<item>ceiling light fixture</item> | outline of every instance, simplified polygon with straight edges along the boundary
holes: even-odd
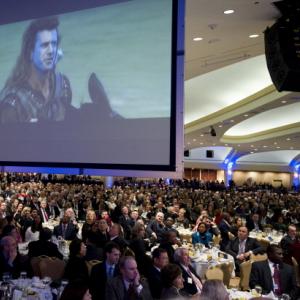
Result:
[[[193,142],[196,142],[198,140],[194,139],[193,138]]]
[[[227,10],[226,10],[222,13],[227,14],[231,14],[235,12],[233,9],[229,9]]]
[[[282,100],[282,101],[280,102],[284,104],[288,102],[286,100]]]
[[[249,35],[249,38],[255,38],[259,37],[259,34],[253,34]]]
[[[197,37],[193,38],[193,41],[202,41],[204,39],[201,37]]]
[[[244,117],[248,117],[248,114],[245,114]]]
[[[289,141],[292,139],[288,138],[285,140]]]

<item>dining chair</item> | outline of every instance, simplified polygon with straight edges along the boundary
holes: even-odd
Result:
[[[299,269],[299,265],[297,261],[294,257],[291,257],[293,265],[293,267],[296,277],[297,286],[300,287],[300,276]]]
[[[88,260],[90,261],[86,261],[87,269],[88,267],[88,272],[89,276],[90,276],[92,268],[96,265],[102,262],[103,261],[97,260]]]
[[[45,258],[42,258],[39,263],[41,278],[48,276],[49,277],[53,280],[58,280],[62,278],[64,274],[65,268],[65,262],[62,260],[55,257],[49,257]]]
[[[246,261],[240,264],[240,289],[244,291],[248,290],[249,288],[250,275],[252,266],[252,262],[249,260],[250,261]]]
[[[205,274],[205,278],[208,280],[219,280],[223,281],[224,275],[222,270],[218,267],[212,267],[214,268],[210,268],[206,270]]]
[[[250,257],[251,262],[255,262],[267,260],[268,259],[267,254],[258,254],[254,255],[256,254],[251,254]]]

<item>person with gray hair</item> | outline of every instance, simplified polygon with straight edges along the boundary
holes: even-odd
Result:
[[[190,263],[190,259],[188,251],[188,249],[181,247],[180,247],[175,250],[174,256],[174,260],[179,266],[182,272],[182,276],[184,280],[184,286],[182,290],[184,292],[189,295],[195,295],[200,293],[202,289],[202,283],[196,272]]]
[[[220,280],[207,280],[203,285],[203,287],[200,296],[200,300],[212,300],[210,299],[219,300],[229,300],[229,295],[222,281]]]

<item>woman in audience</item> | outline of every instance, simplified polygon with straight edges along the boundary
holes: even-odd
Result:
[[[238,228],[242,226],[243,225],[242,218],[238,216],[239,217],[235,217],[232,225],[231,228],[230,232],[236,237],[237,237]]]
[[[203,285],[203,287],[200,296],[200,300],[209,300],[213,299],[216,300],[230,300],[229,295],[222,281],[220,280],[207,280]]]
[[[21,216],[20,224],[21,226],[21,234],[23,239],[25,239],[25,233],[27,229],[27,228],[31,226],[33,222],[33,220],[31,216],[31,208],[29,206],[25,206],[22,211]]]
[[[60,300],[92,300],[91,294],[90,294],[88,285],[86,282],[78,281],[72,281],[74,282],[70,282],[65,288],[60,298]]]
[[[144,275],[145,275],[147,270],[151,265],[151,260],[147,254],[145,253],[149,250],[149,243],[144,240],[146,232],[145,229],[144,225],[140,224],[136,224],[133,228],[132,231],[132,235],[129,246],[132,251],[134,252],[138,267],[140,272]]]
[[[175,264],[170,264],[166,266],[161,270],[161,277],[163,288],[160,300],[161,299],[184,300],[187,295],[181,292],[180,290],[184,287],[182,274],[181,270],[179,266]]]
[[[64,277],[68,279],[70,282],[79,279],[84,281],[88,280],[88,269],[86,263],[85,257],[86,253],[86,247],[82,240],[76,238],[76,239],[71,242],[69,248],[70,250],[69,259],[66,266],[65,271]]]
[[[175,225],[176,227],[180,227],[189,228],[189,221],[186,217],[185,214],[186,216],[186,210],[184,208],[180,208],[182,209],[179,209],[178,217],[176,218],[175,219]]]
[[[206,224],[202,222],[198,225],[197,232],[192,233],[192,244],[194,245],[198,243],[205,245],[205,247],[209,247],[209,243],[212,242],[212,234],[207,230],[206,225]]]
[[[17,244],[22,242],[22,238],[20,232],[19,232],[17,227],[11,224],[7,224],[3,229],[2,232],[2,236],[12,236],[15,240]]]
[[[43,227],[42,226],[42,221],[40,216],[38,215],[36,215],[31,226],[27,228],[26,232],[25,233],[25,242],[28,242],[35,241],[39,240],[40,232],[41,231]]]

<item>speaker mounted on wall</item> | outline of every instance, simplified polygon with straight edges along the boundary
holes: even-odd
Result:
[[[214,156],[214,151],[212,150],[206,150],[206,157],[209,158],[213,158]]]

